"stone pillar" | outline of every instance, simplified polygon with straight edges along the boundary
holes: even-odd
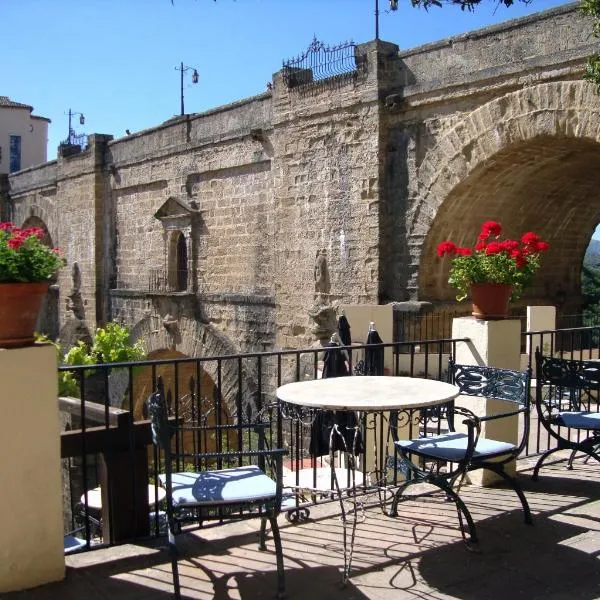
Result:
[[[0,380],[3,386],[0,401],[4,417],[0,442],[0,480],[2,487],[0,499],[0,594],[29,588],[62,579],[65,575],[60,447],[60,432],[57,393],[57,371],[56,350],[50,345],[36,345],[31,347],[16,349],[0,349]]]
[[[457,343],[455,360],[456,364],[474,364],[514,370],[520,370],[520,351],[521,325],[519,320],[506,320],[488,321],[475,319],[471,317],[453,319],[452,338],[469,338],[469,341]],[[519,438],[518,418],[516,416],[482,424],[481,436],[508,442],[517,443]],[[467,408],[480,416],[503,411],[507,401],[460,395],[456,400],[456,404]],[[485,485],[496,483],[499,479],[495,474],[486,470],[479,470],[468,475],[472,484]],[[514,463],[506,466],[507,473],[514,473],[515,467]],[[455,425],[460,431],[460,422]],[[511,403],[507,410],[513,408]]]
[[[551,331],[556,329],[556,306],[527,306],[527,331]],[[552,337],[549,333],[547,336],[537,335],[527,336],[527,354],[532,357],[532,364],[534,364],[534,356],[536,348],[539,347],[543,354],[549,354],[551,346]]]

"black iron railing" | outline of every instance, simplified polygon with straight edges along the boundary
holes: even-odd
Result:
[[[361,73],[366,72],[366,57],[357,55],[357,46],[351,42],[347,42],[334,46],[330,46],[318,41],[315,37],[305,52],[296,58],[284,61],[282,71],[284,82],[290,88],[312,84],[333,78],[348,77],[354,77]]]
[[[162,293],[187,292],[189,288],[190,283],[189,279],[190,275],[188,269],[181,269],[173,272],[163,269],[150,269],[148,273],[148,291],[152,293]]]
[[[595,326],[526,332],[522,335],[527,351],[527,367],[531,369],[535,379],[535,351],[538,347],[542,354],[548,356],[556,356],[561,358],[581,360],[600,360],[600,325]],[[551,439],[538,420],[535,408],[532,404],[530,435],[529,441],[524,450],[524,456],[536,455],[555,446],[556,440]],[[597,398],[587,397],[586,410],[594,412],[600,411],[600,405]],[[575,438],[581,433],[575,430],[566,432],[565,436]],[[534,393],[532,389],[532,402],[534,398]]]
[[[328,466],[323,458],[310,457],[310,426],[281,412],[276,400],[276,388],[284,383],[317,378],[322,367],[323,350],[314,348],[212,357],[170,359],[118,364],[59,368],[59,377],[70,396],[63,394],[60,401],[64,430],[61,439],[65,488],[65,532],[79,529],[89,548],[162,533],[163,524],[160,500],[162,491],[156,484],[163,459],[153,449],[145,402],[162,377],[172,420],[192,422],[200,428],[191,436],[181,435],[174,439],[175,469],[191,470],[202,467],[183,455],[214,452],[217,456],[230,450],[253,449],[267,445],[287,448],[287,493],[285,507],[291,517],[300,517],[313,503],[331,500],[331,493],[299,493],[301,471],[316,483],[317,469]],[[387,374],[446,380],[449,354],[454,354],[458,340],[447,338],[382,344]],[[600,327],[569,330],[533,332],[524,335],[525,345],[540,345],[550,352],[576,358],[598,358],[600,347],[592,342],[598,335]],[[374,442],[383,450],[387,428],[383,421],[369,424],[363,420],[366,448],[373,448]],[[418,431],[410,420],[411,436],[439,431],[442,424],[434,412],[420,415]],[[525,451],[526,456],[542,451],[546,442],[533,423],[530,442]],[[352,372],[364,357],[367,345],[347,347]],[[258,418],[270,424],[262,435],[247,425]],[[367,467],[363,467],[363,483],[367,485]],[[97,496],[89,491],[99,487],[101,491]]]
[[[292,475],[305,465],[308,458],[309,431],[285,418],[276,404],[276,388],[285,382],[317,378],[322,365],[323,352],[320,348],[214,357],[189,358],[79,367],[59,367],[59,377],[71,396],[62,396],[60,401],[65,429],[61,439],[65,488],[65,532],[81,528],[90,547],[99,544],[111,544],[160,532],[161,516],[158,489],[154,485],[161,470],[161,458],[152,451],[150,428],[145,403],[161,376],[173,419],[192,422],[200,428],[194,437],[179,436],[174,439],[176,470],[194,469],[200,466],[180,458],[187,454],[214,452],[218,454],[239,449],[252,449],[257,443],[285,447],[290,451],[286,465]],[[446,379],[447,356],[438,351],[443,344],[451,349],[456,340],[423,340],[410,344],[384,344],[381,348],[387,355],[386,374]],[[259,417],[270,422],[265,438],[261,438],[246,424]],[[363,358],[366,346],[355,345],[348,349],[351,370]]]

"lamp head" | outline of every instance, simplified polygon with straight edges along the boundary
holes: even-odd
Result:
[[[192,76],[192,83],[194,84],[198,83],[199,77],[198,73],[196,69],[194,69]]]
[[[85,123],[85,118],[83,114],[80,114],[80,118],[79,121],[81,125],[84,125]]]
[[[390,10],[395,11],[398,9],[398,0],[389,0],[389,2]]]

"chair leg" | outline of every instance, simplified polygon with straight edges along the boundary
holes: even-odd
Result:
[[[503,466],[497,467],[493,467],[486,465],[488,469],[502,477],[506,481],[519,497],[522,507],[526,524],[533,524],[532,516],[529,505],[525,495],[521,487],[515,479],[505,472]]]
[[[277,598],[280,599],[285,598],[285,577],[283,555],[280,533],[277,521],[277,516],[271,516],[269,519],[274,542],[275,546],[277,566]]]
[[[475,525],[469,510],[464,502],[456,492],[449,486],[444,486],[440,488],[446,493],[447,497],[455,503],[457,509],[458,517],[462,535],[464,540],[468,544],[477,544],[478,542],[477,534]],[[466,518],[469,531],[469,538],[466,537],[462,515]]]
[[[261,524],[259,536],[259,550],[263,551],[267,551],[266,542],[266,531],[267,517],[261,517]]]
[[[180,589],[180,585],[178,569],[178,552],[175,540],[175,536],[171,527],[169,527],[168,536],[168,544],[169,552],[171,559],[172,575],[173,579],[174,593],[174,597],[176,600],[180,600],[181,596]]]
[[[540,469],[542,465],[545,461],[547,457],[556,452],[565,448],[557,447],[552,449],[547,450],[539,459],[534,468],[532,476],[533,481],[538,481],[538,474]]]
[[[462,536],[467,544],[474,544],[478,543],[476,528],[469,510],[463,501],[450,485],[444,485],[437,481],[428,480],[427,483],[432,484],[446,494],[447,499],[453,502],[457,508],[458,518]],[[403,493],[406,488],[414,482],[408,481],[398,488],[394,495],[388,516],[392,517],[396,517],[398,513],[397,510],[398,504],[401,499]],[[465,534],[464,527],[463,516],[467,523],[469,534],[468,539]]]
[[[573,468],[573,462],[578,450],[577,449],[573,449],[571,453],[567,462],[567,468],[568,470],[572,470]]]

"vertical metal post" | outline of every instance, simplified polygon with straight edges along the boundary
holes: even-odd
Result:
[[[375,39],[379,41],[379,5],[378,0],[375,0]]]
[[[183,87],[184,71],[184,67],[182,61],[180,64],[180,89],[181,111],[181,115],[184,115],[184,94]]]
[[[67,139],[69,144],[71,144],[71,121],[72,113],[71,109],[69,109],[68,116],[69,120],[68,121],[68,137]]]

